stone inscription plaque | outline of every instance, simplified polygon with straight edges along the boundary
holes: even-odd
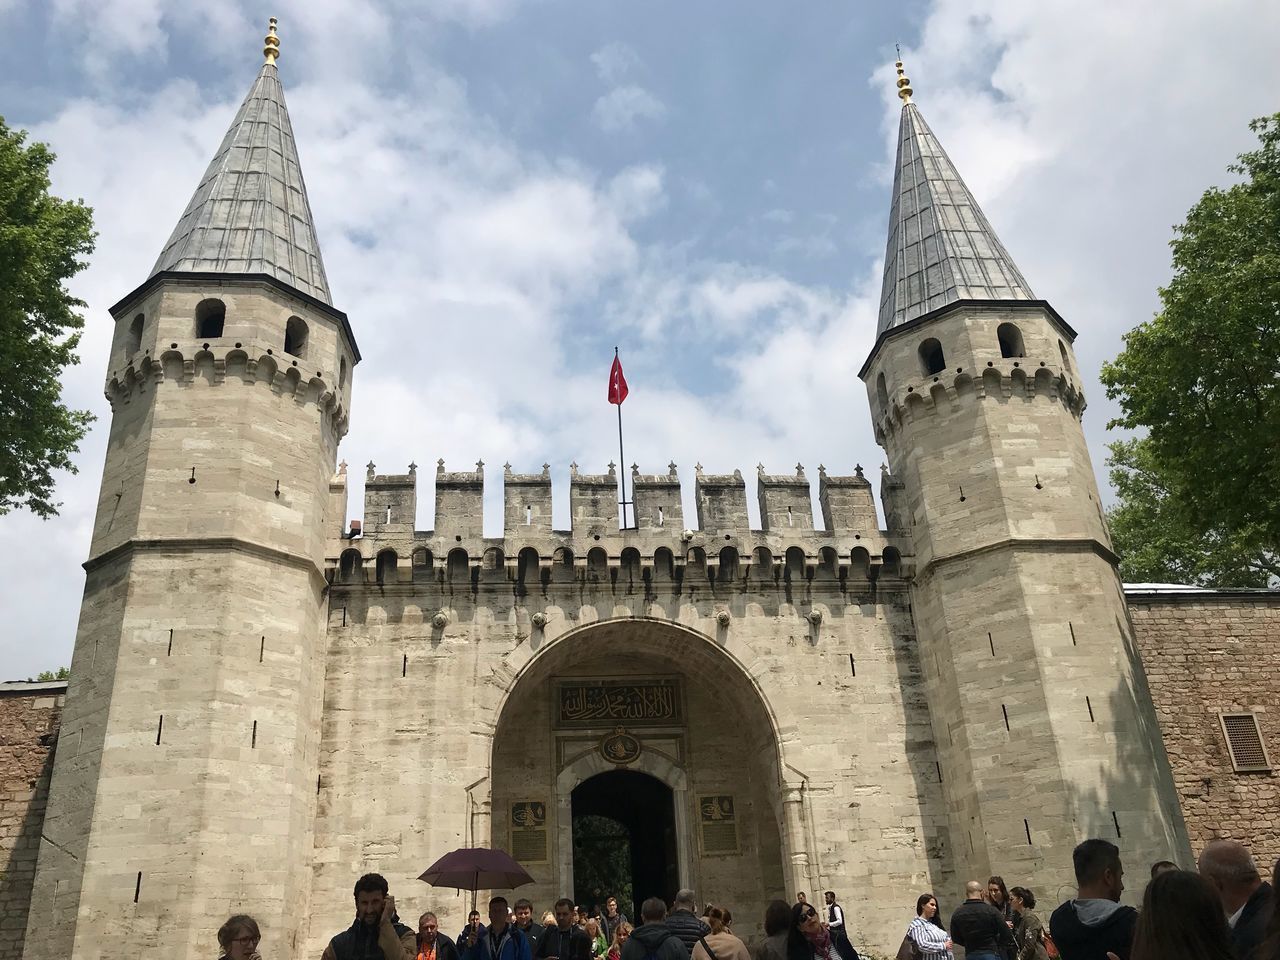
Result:
[[[544,863],[548,861],[548,843],[546,825],[546,803],[538,800],[521,800],[512,803],[510,815],[511,855],[520,864]]]
[[[734,798],[729,795],[707,795],[698,797],[701,846],[704,855],[720,855],[735,854],[739,852],[739,844],[734,803]]]
[[[630,679],[564,680],[558,682],[556,690],[556,708],[557,726],[582,728],[618,725],[678,725],[684,722],[682,692],[678,678],[642,678]]]

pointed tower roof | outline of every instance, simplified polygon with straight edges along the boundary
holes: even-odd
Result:
[[[282,88],[275,63],[280,46],[273,17],[264,48],[265,62],[177,225],[156,262],[151,275],[169,271],[269,275],[331,306],[330,294]]]
[[[901,115],[878,326],[878,334],[958,300],[1034,300],[1035,296],[911,98],[912,89],[898,60],[898,93],[904,102]]]

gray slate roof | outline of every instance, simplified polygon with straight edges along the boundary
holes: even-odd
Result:
[[[902,110],[877,334],[960,299],[1027,300],[1036,298],[914,103],[906,103]]]
[[[281,84],[275,64],[264,64],[174,231],[153,268],[152,275],[166,271],[268,274],[327,304],[332,303]]]

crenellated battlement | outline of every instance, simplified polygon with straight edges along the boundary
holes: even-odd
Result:
[[[230,380],[250,385],[262,385],[280,396],[291,396],[300,403],[314,403],[329,415],[331,424],[339,436],[345,435],[350,415],[330,381],[320,370],[311,375],[297,359],[277,355],[269,348],[255,356],[239,345],[227,349],[205,344],[189,352],[176,348],[165,349],[156,359],[148,351],[130,358],[122,370],[110,372],[103,393],[114,411],[120,405],[129,404],[138,396],[162,382],[191,383],[201,376],[212,385],[221,385]]]
[[[551,519],[553,483],[549,464],[536,474],[519,474],[504,464],[504,536],[483,536],[484,463],[478,462],[474,471],[452,472],[439,460],[435,477],[435,522],[432,531],[413,530],[418,480],[416,463],[405,474],[378,474],[373,463],[366,468],[364,520],[330,541],[328,565],[333,582],[383,584],[436,581],[478,585],[485,582],[598,582],[602,579],[692,582],[825,580],[834,583],[904,577],[910,570],[910,547],[906,531],[888,532],[878,529],[872,489],[859,466],[853,476],[832,476],[819,467],[818,490],[823,526],[814,524],[811,484],[800,465],[795,475],[756,474],[763,529],[752,529],[748,517],[746,487],[741,471],[716,476],[696,467],[694,492],[699,528],[684,527],[681,482],[674,462],[665,474],[646,475],[631,467],[635,506],[631,528],[621,529],[619,478],[614,464],[603,474],[585,474],[571,464],[569,482],[571,529],[553,530]],[[345,472],[333,479],[331,496],[345,502]]]

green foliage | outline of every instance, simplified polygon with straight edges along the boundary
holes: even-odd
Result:
[[[1110,424],[1148,432],[1137,447],[1113,446],[1113,482],[1119,471],[1121,504],[1111,513],[1136,570],[1188,570],[1179,577],[1223,585],[1253,585],[1280,568],[1280,456],[1276,456],[1280,427],[1280,118],[1279,114],[1250,123],[1260,142],[1259,149],[1242,154],[1230,169],[1242,179],[1227,190],[1212,188],[1192,207],[1172,242],[1174,277],[1161,292],[1162,312],[1126,335],[1124,351],[1101,372],[1108,396],[1119,401],[1122,415]],[[1183,562],[1173,555],[1174,550],[1191,551]]]
[[[598,906],[603,909],[607,896],[616,896],[622,909],[625,913],[633,901],[630,835],[622,824],[607,817],[594,815],[581,815],[573,818],[574,895],[576,902],[587,907]]]
[[[45,682],[67,680],[70,674],[69,668],[64,666],[59,668],[56,672],[52,671],[43,671],[35,678],[39,682]]]
[[[1166,474],[1152,452],[1150,440],[1145,438],[1118,441],[1109,445],[1110,480],[1120,502],[1107,513],[1115,548],[1121,558],[1120,571],[1125,583],[1177,583],[1216,587],[1261,587],[1280,572],[1272,557],[1256,555],[1249,538],[1237,536],[1217,526],[1202,531],[1191,520],[1186,507],[1187,499],[1177,487],[1177,478]]]
[[[58,505],[52,501],[55,469],[76,470],[70,459],[93,417],[86,411],[69,410],[60,400],[60,378],[64,368],[77,362],[76,351],[83,319],[76,310],[85,304],[68,293],[65,282],[85,267],[94,245],[91,210],[80,201],[70,202],[50,195],[48,170],[55,157],[43,143],[24,146],[25,132],[11,130],[0,117],[0,370],[0,515],[22,506],[45,518],[56,515]]]

